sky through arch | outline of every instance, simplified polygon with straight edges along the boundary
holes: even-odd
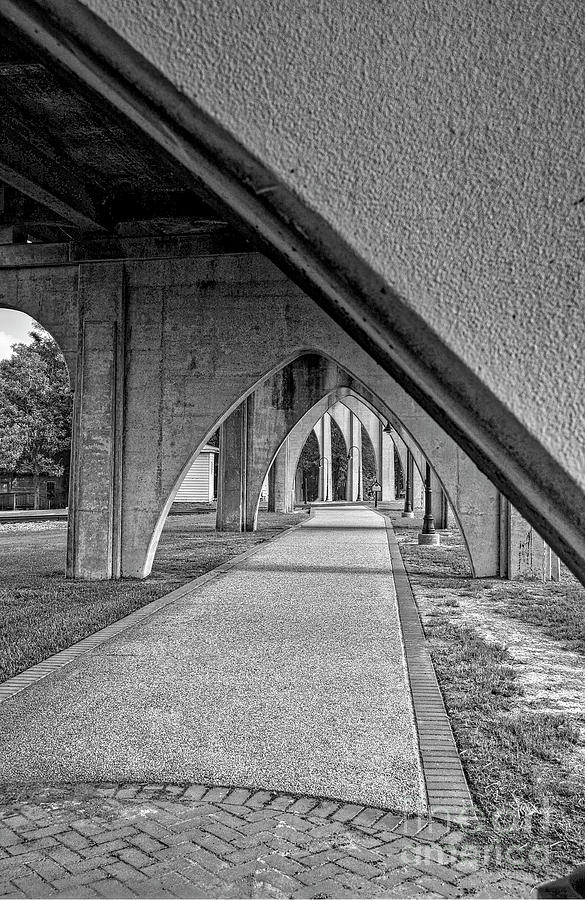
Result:
[[[29,333],[33,327],[38,327],[38,322],[26,314],[15,310],[4,308],[0,308],[0,359],[6,359],[11,357],[12,353],[12,345],[15,343],[30,343]]]

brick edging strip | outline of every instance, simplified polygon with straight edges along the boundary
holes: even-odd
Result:
[[[430,654],[426,645],[426,640],[410,583],[390,518],[379,513],[384,518],[395,586],[408,674],[413,703],[423,773],[427,792],[430,817],[466,822],[476,818],[472,800]]]
[[[78,642],[34,665],[0,684],[0,704],[28,687],[74,661],[85,653],[91,651],[130,628],[143,623],[147,618],[176,601],[204,587],[208,582],[221,577],[269,544],[284,537],[302,526],[305,522],[299,522],[267,540],[259,542],[256,546],[234,557],[166,595],[158,598]]]

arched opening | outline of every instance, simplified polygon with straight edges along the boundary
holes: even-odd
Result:
[[[459,523],[472,563],[474,574],[486,574],[494,569],[495,562],[480,549],[485,545],[484,519],[474,515],[476,499],[472,497],[459,509],[452,497],[461,498],[458,482],[461,461],[448,462],[453,454],[461,453],[453,442],[422,411],[416,416],[412,415],[412,402],[389,377],[387,385],[375,369],[371,375],[366,367],[363,371],[364,381],[355,376],[349,369],[324,352],[304,349],[275,369],[274,367],[248,389],[245,395],[214,421],[197,450],[183,465],[174,489],[166,499],[159,498],[158,523],[151,534],[149,547],[144,557],[141,552],[136,554],[137,563],[126,569],[127,574],[141,572],[148,575],[166,516],[178,488],[196,455],[220,425],[231,421],[236,410],[240,416],[244,409],[261,428],[264,439],[260,440],[251,457],[249,441],[245,454],[253,466],[252,481],[246,488],[247,520],[245,527],[253,530],[258,508],[262,484],[286,437],[302,418],[305,431],[297,451],[296,462],[310,430],[324,413],[345,395],[354,393],[378,418],[378,424],[392,423],[399,437],[408,442],[416,454],[429,457]],[[471,466],[474,478],[489,484],[468,459],[464,466]],[[393,404],[391,408],[380,396],[382,389]],[[288,392],[288,384],[295,384],[294,392]],[[240,423],[234,433],[241,436]]]
[[[300,501],[304,503],[310,503],[314,501],[318,498],[319,490],[319,475],[320,463],[319,444],[316,435],[311,429],[301,452],[297,468],[297,496]]]
[[[0,309],[0,511],[16,514],[30,510],[34,511],[66,509],[68,500],[73,395],[66,361],[56,341],[39,323],[26,314],[10,309]]]

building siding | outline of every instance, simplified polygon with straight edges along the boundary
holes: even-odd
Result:
[[[201,502],[208,503],[214,500],[214,461],[217,451],[204,449],[194,461],[175,497],[175,502]]]

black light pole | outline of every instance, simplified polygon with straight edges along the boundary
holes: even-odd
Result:
[[[405,500],[404,509],[401,517],[414,518],[413,502],[413,455],[407,447],[406,481],[405,479]]]
[[[418,536],[418,540],[419,544],[439,544],[440,540],[440,536],[435,530],[434,518],[432,514],[432,502],[431,471],[430,464],[426,461],[425,482],[425,504],[423,526],[422,531]]]

